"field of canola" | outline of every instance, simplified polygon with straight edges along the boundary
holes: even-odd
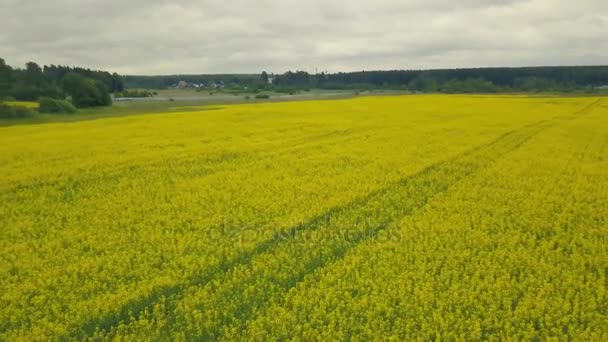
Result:
[[[38,102],[20,101],[0,101],[0,104],[5,104],[11,106],[18,106],[27,108],[34,109],[38,108],[39,104]]]
[[[501,339],[599,341],[608,339],[608,98],[546,98],[430,95],[228,106],[194,112],[112,118],[65,124],[26,125],[0,128],[0,340],[222,340],[454,340]]]

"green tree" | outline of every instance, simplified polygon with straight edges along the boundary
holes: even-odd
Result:
[[[112,76],[112,92],[119,92],[124,90],[124,84],[122,79],[121,76],[116,73],[113,73]]]
[[[40,88],[44,87],[48,82],[47,82],[40,66],[34,62],[26,62],[26,67],[24,75],[24,80],[27,85],[35,87]]]
[[[263,84],[268,84],[269,78],[268,73],[265,71],[264,70],[261,74],[260,78]]]
[[[422,74],[416,78],[409,83],[409,88],[413,90],[421,91],[426,92],[436,92],[438,89],[438,83],[435,79],[428,75]]]
[[[112,102],[108,89],[103,82],[90,79],[74,72],[70,72],[63,78],[62,85],[64,89],[71,97],[72,102],[77,108],[100,106],[109,106]]]
[[[65,100],[59,100],[47,97],[41,97],[39,101],[39,105],[38,110],[41,113],[73,113],[77,111],[73,104]]]
[[[4,59],[0,58],[0,100],[5,97],[9,94],[9,92],[11,84],[11,68],[5,63]]]

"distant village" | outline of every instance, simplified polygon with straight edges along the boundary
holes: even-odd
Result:
[[[222,89],[226,86],[225,85],[223,81],[215,82],[209,84],[199,83],[192,83],[182,80],[177,83],[171,85],[167,88],[172,89],[190,89],[188,88],[195,89]]]
[[[178,83],[171,84],[167,89],[221,89],[225,88],[225,84],[222,80],[214,82],[207,84],[203,83],[189,82],[181,79]],[[273,77],[267,75],[264,79],[264,83],[271,85],[273,84]]]

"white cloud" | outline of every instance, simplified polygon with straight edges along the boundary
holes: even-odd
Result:
[[[256,72],[263,70],[278,72],[295,69],[341,71],[359,70],[492,66],[607,64],[608,58],[608,2],[601,0],[582,0],[575,2],[556,0],[428,0],[424,1],[368,0],[335,1],[205,0],[162,1],[158,0],[57,0],[44,2],[29,0],[0,0],[0,55],[13,65],[21,65],[30,60],[45,64],[79,65],[133,74]]]

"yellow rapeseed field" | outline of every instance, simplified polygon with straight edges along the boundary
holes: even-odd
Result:
[[[16,106],[28,108],[33,109],[38,108],[39,104],[38,102],[24,101],[0,101],[0,103],[6,104],[10,106]]]
[[[184,340],[480,340],[572,340],[599,341],[608,339],[608,99],[598,98],[421,95],[417,96],[370,97],[342,100],[234,105],[207,110],[0,128],[0,341],[71,340],[179,341]]]

